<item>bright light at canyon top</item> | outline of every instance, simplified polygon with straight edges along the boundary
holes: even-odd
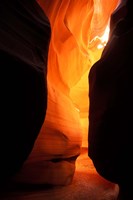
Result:
[[[97,47],[99,49],[104,48],[108,40],[109,36],[109,30],[110,32],[109,24],[106,28],[104,33],[102,37],[99,37],[99,38],[101,42],[101,44],[98,44]]]
[[[106,45],[108,41],[109,37],[110,28],[109,24],[110,22],[110,18],[109,21],[108,25],[107,25],[104,33],[101,37],[97,36],[92,40],[96,40],[96,39],[100,40],[100,42],[97,46],[98,49],[103,49]],[[121,2],[121,0],[119,0],[117,5],[116,8],[117,9]],[[92,42],[91,40],[90,43]]]

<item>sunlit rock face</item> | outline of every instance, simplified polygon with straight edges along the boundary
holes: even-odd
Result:
[[[26,164],[28,167],[37,161],[40,168],[41,176],[35,180],[41,183],[45,183],[57,185],[65,185],[71,183],[75,170],[75,161],[80,152],[81,147],[87,147],[88,127],[88,109],[89,105],[88,92],[88,74],[91,67],[100,57],[106,41],[100,39],[104,34],[106,28],[109,24],[110,15],[119,3],[119,0],[113,0],[109,2],[108,0],[61,0],[53,0],[49,1],[39,0],[38,2],[44,10],[50,21],[52,32],[51,40],[49,49],[48,72],[48,106],[45,121],[30,157]],[[32,178],[29,178],[29,183]],[[34,168],[33,171],[35,173]]]

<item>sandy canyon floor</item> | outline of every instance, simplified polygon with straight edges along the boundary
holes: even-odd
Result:
[[[76,164],[76,170],[73,179],[72,184],[67,186],[49,187],[51,186],[40,186],[34,185],[34,187],[22,185],[18,185],[11,183],[7,186],[1,190],[0,199],[1,200],[116,200],[118,195],[118,186],[111,183],[107,181],[98,175],[93,165],[92,161],[88,158],[87,153],[87,149],[83,147],[81,154],[77,159]]]

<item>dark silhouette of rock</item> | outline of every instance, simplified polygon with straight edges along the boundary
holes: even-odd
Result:
[[[94,64],[90,71],[89,78],[89,96],[90,100],[89,119],[89,148],[88,153],[94,164],[98,173],[108,180],[113,182],[119,184],[120,188],[120,199],[129,200],[133,199],[133,194],[131,188],[131,181],[133,177],[132,150],[132,139],[133,127],[132,123],[133,105],[133,96],[132,92],[133,88],[133,61],[132,57],[133,39],[133,20],[132,16],[133,14],[131,1],[123,2],[123,6],[120,6],[113,14],[111,18],[111,29],[110,38],[104,50],[101,58],[98,62]]]
[[[3,180],[15,174],[19,170],[30,153],[44,121],[47,107],[47,82],[46,78],[47,74],[47,59],[50,37],[51,31],[48,19],[36,1],[20,0],[15,0],[11,1],[5,0],[0,2],[0,65],[1,77],[0,92],[1,90],[0,105],[1,131],[0,136],[0,180]]]

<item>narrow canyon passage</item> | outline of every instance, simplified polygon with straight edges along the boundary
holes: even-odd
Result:
[[[89,105],[88,92],[88,78],[89,70],[97,60],[99,60],[103,50],[107,42],[109,34],[109,28],[110,16],[119,4],[119,0],[114,0],[110,2],[101,0],[90,1],[86,0],[80,1],[81,0],[75,1],[70,0],[43,2],[43,0],[38,0],[39,4],[44,10],[50,21],[52,32],[49,51],[48,62],[48,106],[45,121],[36,142],[31,156],[38,160],[42,158],[47,161],[56,160],[60,160],[61,168],[67,166],[67,172],[63,174],[64,178],[67,183],[68,170],[73,178],[76,159],[79,155],[82,147],[88,147],[88,116]],[[51,169],[52,173],[57,171],[51,166],[49,166],[49,170]],[[59,177],[63,177],[61,173]],[[53,184],[57,182],[53,180]],[[54,165],[59,164],[59,163],[54,163]],[[72,181],[69,178],[69,183]],[[73,163],[70,161],[73,160]]]
[[[107,0],[66,0],[54,0],[48,1],[38,0],[39,4],[44,10],[49,19],[51,25],[52,31],[48,59],[48,74],[47,78],[48,84],[48,106],[45,120],[39,135],[35,143],[33,150],[24,164],[22,169],[16,178],[14,184],[9,184],[9,191],[3,190],[0,199],[3,200],[43,200],[41,199],[50,200],[79,200],[83,200],[87,199],[92,200],[116,200],[118,193],[118,186],[109,182],[98,175],[88,155],[88,115],[89,105],[88,90],[88,75],[91,68],[96,61],[100,59],[102,53],[107,42],[109,34],[109,25],[111,13],[115,10],[120,1],[118,0],[113,0],[110,2]],[[31,178],[33,174],[36,174],[36,179]]]

